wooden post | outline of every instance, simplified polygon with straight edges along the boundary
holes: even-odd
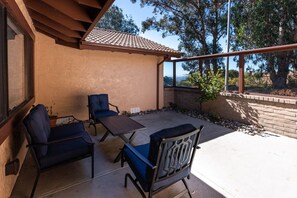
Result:
[[[176,62],[173,62],[173,87],[176,87]]]
[[[199,70],[202,77],[203,74],[203,59],[199,59]]]
[[[244,55],[242,54],[240,54],[239,57],[239,83],[238,81],[239,85],[239,93],[243,93],[244,91],[244,61],[245,63],[244,59]]]

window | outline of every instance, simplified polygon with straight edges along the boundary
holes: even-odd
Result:
[[[24,49],[25,39],[19,28],[15,25],[9,17],[7,17],[7,53],[8,75],[8,100],[9,110],[11,111],[23,102],[24,102],[26,98],[25,93],[25,59],[24,55],[25,53]]]
[[[0,7],[0,16],[1,20],[0,27],[0,48],[1,53],[0,58],[1,58],[0,67],[0,107],[0,123],[4,123],[9,117],[11,115],[29,101],[34,95],[33,84],[33,41],[29,35],[25,32],[12,16],[8,13],[4,7]]]

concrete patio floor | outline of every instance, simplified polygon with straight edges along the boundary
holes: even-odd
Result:
[[[269,133],[253,136],[241,132],[235,131],[204,121],[173,112],[167,111],[131,117],[147,127],[145,129],[138,131],[133,143],[138,145],[149,142],[149,135],[161,129],[186,123],[190,123],[197,127],[204,124],[204,129],[201,136],[200,147],[197,151],[192,169],[191,179],[187,181],[193,197],[217,198],[222,197],[245,197],[249,198],[264,197],[297,197],[297,140]],[[123,144],[122,140],[116,137],[109,136],[103,143],[97,143],[106,130],[98,124],[98,136],[92,136],[95,143],[95,178],[91,180],[91,160],[87,159],[64,165],[41,174],[35,195],[35,197],[105,197],[109,198],[118,197],[136,198],[141,196],[132,183],[128,181],[128,187],[124,189],[124,176],[127,172],[131,172],[127,164],[122,169],[119,163],[112,163]],[[29,197],[33,184],[36,172],[30,153],[28,153],[11,197]],[[173,197],[185,189],[181,181],[154,196],[158,198]],[[86,129],[93,135],[93,128],[89,129],[86,124]]]

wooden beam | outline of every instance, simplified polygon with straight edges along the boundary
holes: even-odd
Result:
[[[41,30],[59,39],[63,40],[67,42],[74,43],[78,42],[78,40],[74,38],[68,37],[65,35],[45,25],[39,22],[34,20],[35,21],[33,21],[36,28]]]
[[[83,41],[87,36],[94,28],[97,23],[107,11],[110,7],[113,4],[114,0],[106,0],[106,1],[103,7],[93,22],[89,27],[88,29],[82,38],[81,41]]]
[[[276,52],[286,51],[295,50],[297,49],[297,44],[296,43],[292,44],[282,45],[269,47],[253,49],[249,50],[237,51],[225,53],[215,54],[211,54],[198,56],[194,56],[185,58],[181,58],[172,60],[172,61],[179,62],[189,61],[193,60],[204,59],[202,60],[209,59],[218,58],[223,57],[244,55],[253,54],[263,53]]]
[[[34,20],[46,25],[46,26],[50,27],[55,30],[69,37],[77,38],[81,38],[81,35],[76,31],[71,30],[64,26],[48,18],[43,15],[39,14],[38,12],[32,11],[30,13],[31,18],[34,19]]]
[[[49,5],[57,10],[74,19],[78,21],[84,21],[82,22],[92,23],[92,21],[90,17],[86,11],[76,2],[72,0],[43,0],[41,1]]]
[[[245,62],[244,59],[244,55],[242,54],[240,55],[239,56],[239,83],[238,81],[239,85],[239,93],[244,93],[244,66]]]
[[[56,39],[56,44],[59,44],[65,46],[74,48],[78,49],[79,48],[79,44],[77,43],[72,43],[66,42],[62,40]]]
[[[201,59],[199,59],[199,71],[201,76],[203,76],[203,65],[204,61]]]
[[[97,0],[75,0],[76,2],[82,5],[84,5],[95,8],[100,9],[102,9],[102,7],[99,1]]]
[[[2,3],[6,6],[6,7],[10,14],[12,14],[13,18],[15,18],[18,22],[21,27],[26,31],[33,40],[35,40],[35,36],[30,26],[24,16],[22,12],[19,7],[15,1],[9,1],[7,0]]]
[[[60,12],[48,5],[38,0],[31,0],[26,3],[26,6],[32,10],[33,10],[51,19],[56,22],[61,24],[69,29],[79,31],[86,32],[86,28],[80,22],[75,20]]]
[[[171,86],[176,87],[176,62],[173,62],[173,85]]]

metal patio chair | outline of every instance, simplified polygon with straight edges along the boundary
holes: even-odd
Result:
[[[49,117],[44,105],[39,104],[31,109],[29,114],[25,117],[24,122],[26,129],[26,136],[28,143],[27,148],[28,146],[37,168],[37,175],[35,179],[34,184],[30,197],[33,198],[36,189],[40,174],[45,171],[66,163],[71,162],[82,159],[87,157],[91,157],[92,161],[91,165],[91,169],[92,179],[94,176],[94,144],[91,139],[89,135],[85,130],[84,126],[82,122],[78,122],[59,126],[50,128],[50,122]]]
[[[164,129],[150,136],[150,143],[138,146],[132,146],[126,143],[123,149],[122,162],[122,166],[125,161],[127,161],[136,178],[133,178],[128,172],[125,176],[125,187],[127,187],[127,179],[129,178],[143,197],[146,197],[144,192],[148,192],[148,197],[150,198],[155,194],[175,183],[181,180],[187,189],[179,194],[183,194],[188,193],[190,197],[192,197],[185,179],[190,177],[191,167],[197,146],[203,125],[198,130],[190,124],[186,124],[175,127]]]
[[[90,122],[89,126],[93,125],[95,129],[95,135],[97,135],[96,123],[97,124],[99,124],[100,123],[99,118],[111,116],[115,116],[119,114],[120,112],[117,106],[110,103],[109,104],[108,94],[96,94],[92,95],[89,95],[88,98],[88,104],[89,118]],[[116,112],[111,110],[110,110],[109,106],[116,108]]]

